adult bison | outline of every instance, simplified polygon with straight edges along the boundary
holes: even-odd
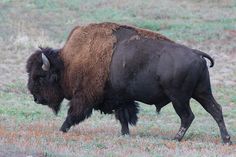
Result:
[[[64,98],[70,100],[68,114],[66,119],[60,130],[67,133],[71,126],[79,123],[90,116],[93,109],[98,109],[105,113],[111,113],[115,112],[116,117],[120,122],[122,127],[121,131],[123,135],[129,133],[128,123],[135,125],[137,121],[138,106],[135,101],[139,101],[149,104],[155,104],[158,110],[162,107],[171,102],[176,112],[179,116],[181,120],[181,125],[179,130],[175,137],[176,140],[181,140],[192,122],[194,117],[189,104],[190,99],[193,98],[199,102],[207,112],[211,114],[219,126],[223,142],[229,144],[231,143],[224,121],[221,107],[215,100],[212,94],[208,69],[204,57],[211,61],[211,68],[214,64],[213,59],[205,53],[180,45],[157,33],[128,26],[111,23],[102,23],[98,24],[91,24],[87,26],[74,28],[70,34],[67,41],[62,49],[41,48],[29,57],[27,64],[27,71],[29,75],[28,88],[33,96],[36,103],[47,105],[57,113]]]

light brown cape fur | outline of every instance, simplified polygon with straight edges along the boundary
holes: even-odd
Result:
[[[82,98],[84,103],[94,103],[101,99],[104,93],[104,88],[109,76],[109,70],[112,57],[114,44],[118,41],[113,33],[113,32],[122,27],[134,29],[138,35],[148,38],[160,40],[166,40],[171,41],[171,40],[160,34],[146,30],[137,28],[130,26],[119,25],[114,23],[101,23],[99,24],[91,24],[87,26],[77,27],[72,30],[65,45],[60,53],[60,56],[64,63],[65,68],[64,72],[63,81],[63,89],[68,96],[71,97],[78,92]]]

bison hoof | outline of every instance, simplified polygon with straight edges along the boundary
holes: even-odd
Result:
[[[69,129],[70,128],[65,128],[61,127],[60,130],[61,131],[64,133],[67,133]]]
[[[127,133],[122,133],[122,136],[129,136],[131,134]]]
[[[223,141],[224,146],[225,145],[228,145],[229,146],[233,144],[231,140],[227,140],[229,141]]]
[[[122,130],[121,132],[123,136],[131,134],[129,132],[129,131],[130,130]]]
[[[230,136],[226,136],[223,140],[223,144],[228,145],[232,145],[232,141],[230,140]]]
[[[161,108],[156,108],[156,113],[159,114],[160,114]]]
[[[233,144],[232,141],[227,141],[229,142],[224,142],[224,145],[228,145],[229,146]]]
[[[181,137],[177,136],[175,136],[172,140],[180,142],[182,139]]]

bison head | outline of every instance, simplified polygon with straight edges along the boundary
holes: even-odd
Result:
[[[49,48],[41,48],[40,46],[40,49],[30,56],[27,62],[27,66],[26,67],[29,78],[28,79],[28,88],[30,92],[33,96],[36,103],[46,105],[47,105],[54,110],[53,111],[57,114],[60,108],[61,103],[64,98],[64,96],[60,83],[61,74],[63,70],[63,63],[60,58],[59,55],[60,50],[56,50]]]

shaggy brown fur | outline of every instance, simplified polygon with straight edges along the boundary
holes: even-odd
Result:
[[[72,97],[77,91],[82,98],[85,104],[90,104],[101,101],[103,95],[105,84],[108,79],[109,69],[113,52],[113,47],[117,40],[113,33],[115,31],[121,27],[132,29],[136,31],[138,35],[149,38],[160,40],[166,40],[171,41],[171,40],[160,34],[146,30],[124,25],[120,25],[113,23],[102,23],[98,24],[91,24],[87,26],[82,27],[78,26],[72,30],[65,45],[60,53],[60,56],[64,63],[65,69],[63,78],[64,82],[62,83],[64,92],[67,94],[66,97]]]
[[[67,97],[71,97],[78,93],[83,99],[83,103],[88,104],[94,103],[100,101],[99,98],[101,98],[103,94],[103,90],[108,77],[109,67],[111,60],[112,56],[112,52],[113,46],[116,41],[115,37],[112,34],[113,30],[117,28],[117,25],[113,24],[101,24],[103,25],[96,24],[92,24],[84,27],[76,27],[71,34],[68,39],[60,54],[60,56],[64,63],[65,67],[64,75],[63,77],[64,83],[63,85],[64,93],[67,93]]]

